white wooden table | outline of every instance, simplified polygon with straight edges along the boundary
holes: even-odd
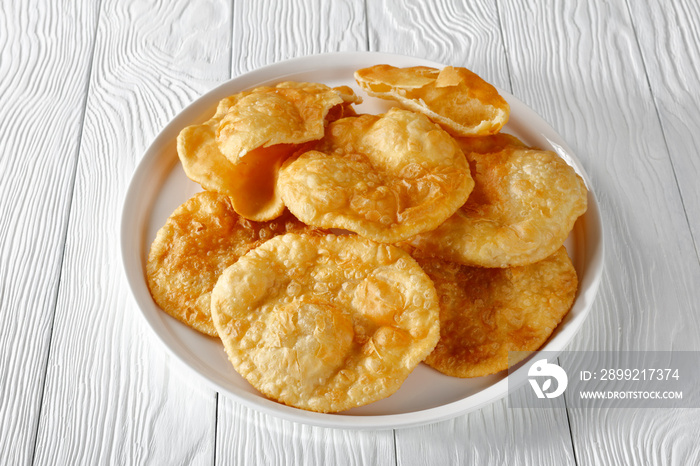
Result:
[[[605,227],[606,269],[595,306],[570,350],[700,350],[700,110],[700,5],[694,0],[525,1],[515,0],[442,1],[307,0],[303,1],[207,0],[149,1],[125,0],[39,0],[28,2],[5,0],[0,14],[0,465],[51,464],[487,464],[700,464],[700,417],[694,409],[554,409],[510,409],[504,399],[453,420],[416,428],[371,432],[334,430],[300,425],[258,413],[216,393],[169,355],[145,324],[131,297],[121,267],[118,235],[122,202],[133,170],[152,139],[175,114],[201,94],[229,78],[282,59],[330,51],[367,50],[400,53],[468,67],[525,102],[553,125],[583,162],[601,206]]]

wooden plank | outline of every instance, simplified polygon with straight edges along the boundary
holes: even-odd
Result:
[[[555,409],[520,409],[510,408],[506,400],[499,400],[474,412],[451,420],[417,428],[396,430],[397,452],[397,465],[449,464],[479,464],[538,465],[543,464],[574,465],[575,461],[567,420],[567,414],[562,400]]]
[[[573,452],[567,419],[562,399],[559,409],[509,409],[506,400],[500,400],[475,412],[447,421],[424,427],[396,430],[397,459],[399,464],[478,464],[482,463],[505,464],[573,464]],[[371,49],[429,58],[443,63],[465,66],[501,88],[510,90],[509,67],[502,39],[498,11],[492,1],[464,2],[445,0],[437,2],[414,1],[400,2],[371,2],[368,13]]]
[[[232,54],[232,75],[236,76],[268,64],[291,58],[328,52],[366,50],[365,14],[362,0],[343,0],[330,2],[319,0],[299,0],[289,1],[279,0],[264,2],[250,0],[234,1],[233,45]]]
[[[253,0],[234,3],[232,75],[238,75],[268,64],[294,57],[336,51],[365,49],[364,5],[362,1],[325,2],[321,0],[305,2],[259,2]],[[251,458],[269,464],[395,464],[393,435],[391,431],[375,432],[346,431],[306,426],[268,416],[240,405],[220,394],[219,399],[216,450],[216,464],[235,464],[244,463]]]
[[[666,2],[656,0],[645,2],[627,2],[630,9],[635,35],[641,49],[643,63],[654,98],[654,105],[661,121],[665,143],[673,164],[673,170],[679,185],[684,207],[693,235],[696,253],[700,250],[700,185],[696,182],[700,176],[700,157],[696,157],[700,149],[700,114],[697,110],[700,106],[700,23],[700,3],[689,0]]]
[[[166,355],[161,344],[155,340],[132,300],[121,269],[119,238],[121,207],[131,175],[142,153],[163,125],[193,99],[229,76],[231,9],[228,1],[206,0],[149,3],[106,0],[101,8],[89,94],[62,273],[35,458],[38,464],[212,464],[214,452],[215,394]]]
[[[697,350],[700,331],[700,318],[695,311],[700,295],[700,271],[685,213],[640,52],[625,0],[608,2],[500,2],[507,49],[511,65],[514,92],[548,120],[566,139],[583,162],[590,176],[601,207],[605,229],[606,271],[599,296],[589,319],[570,349],[603,350]],[[569,411],[577,461],[581,464],[684,464],[686,459],[698,457],[698,446],[693,436],[678,433],[698,430],[695,410],[670,411],[613,409],[605,410],[575,409]],[[566,357],[560,360],[566,369]]]
[[[219,422],[217,430],[216,463],[222,465],[254,463],[263,464],[344,465],[395,465],[396,461],[392,431],[358,431],[315,427],[296,423],[261,413],[219,395]]]
[[[375,2],[368,2],[368,20],[369,50],[394,53],[429,59],[450,65],[467,67],[492,84],[503,89],[510,89],[510,82],[507,59],[503,45],[498,15],[493,1],[462,2],[453,0],[444,0],[425,2],[414,0],[405,0],[401,2],[384,0]]]
[[[0,464],[18,465],[31,463],[37,431],[50,337],[58,286],[83,115],[86,99],[86,89],[97,15],[93,1],[77,1],[63,7],[52,1],[24,2],[3,1],[0,7],[0,103],[0,252],[0,420]]]

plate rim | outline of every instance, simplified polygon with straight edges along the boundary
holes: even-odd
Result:
[[[142,308],[140,299],[152,300],[147,286],[139,253],[135,253],[132,247],[135,233],[129,227],[132,222],[130,215],[131,209],[138,204],[138,196],[145,169],[157,159],[162,151],[157,150],[170,140],[174,129],[180,130],[186,115],[197,113],[202,116],[204,111],[212,107],[211,103],[230,95],[230,88],[234,86],[242,90],[273,79],[282,80],[285,76],[301,72],[311,72],[315,69],[327,69],[340,64],[346,65],[350,62],[398,63],[402,66],[419,65],[441,67],[446,65],[430,60],[393,53],[356,51],[352,52],[333,52],[296,57],[263,66],[225,81],[200,96],[182,109],[163,126],[142,155],[131,176],[123,202],[120,220],[120,245],[123,271],[136,306],[149,327],[171,355],[213,389],[251,408],[286,420],[324,427],[348,429],[377,430],[410,427],[439,422],[473,411],[507,396],[509,389],[507,376],[486,388],[459,400],[438,406],[406,413],[374,415],[346,415],[342,413],[316,413],[284,405],[246,392],[240,393],[230,390],[196,370],[170,343],[171,338],[159,330],[157,320]],[[588,268],[593,269],[583,277],[589,280],[585,289],[580,285],[574,305],[582,312],[567,323],[566,334],[560,332],[552,337],[538,350],[556,354],[564,350],[578,332],[589,315],[600,285],[604,264],[604,230],[599,206],[589,178],[577,156],[550,124],[531,108],[508,92],[498,89],[506,99],[532,114],[540,134],[566,154],[588,188],[588,206],[585,229],[592,229],[597,235],[597,241],[592,251],[586,251]],[[134,275],[133,270],[140,270],[140,280]],[[189,115],[187,125],[194,121]]]

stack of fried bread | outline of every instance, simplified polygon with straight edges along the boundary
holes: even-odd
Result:
[[[394,67],[378,65],[356,71],[355,80],[368,95],[397,102],[384,115],[358,114],[353,106],[362,102],[349,86],[333,88],[319,83],[286,82],[245,91],[222,100],[211,120],[184,128],[178,138],[178,153],[187,176],[205,188],[177,209],[155,237],[147,262],[147,280],[154,300],[165,312],[203,333],[220,339],[235,370],[267,397],[288,405],[317,412],[336,412],[370,403],[393,394],[421,361],[451,377],[479,377],[508,369],[510,352],[532,352],[541,347],[573,305],[578,279],[563,244],[587,204],[587,190],[581,177],[555,153],[536,149],[501,131],[508,120],[509,106],[493,86],[465,68]]]

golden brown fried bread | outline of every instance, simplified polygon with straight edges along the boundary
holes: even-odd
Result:
[[[323,138],[326,122],[326,116],[333,107],[340,106],[348,101],[355,102],[357,98],[348,87],[333,89],[319,83],[282,82],[272,87],[260,87],[248,92],[240,93],[221,101],[217,109],[216,136],[222,153],[234,163],[254,149],[281,144],[299,144]]]
[[[466,68],[448,66],[440,70],[428,67],[419,67],[399,68],[388,65],[377,65],[355,71],[355,78],[358,83],[369,95],[397,101],[406,108],[424,114],[453,134],[459,136],[481,136],[498,133],[508,120],[510,111],[509,106],[494,87]]]
[[[476,268],[438,260],[418,260],[422,267],[435,284],[440,301],[440,339],[435,349],[425,360],[427,364],[445,374],[457,377],[477,377],[495,373],[508,368],[510,351],[535,351],[546,341],[572,306],[577,287],[577,275],[563,246],[556,253],[541,261],[527,266],[502,269]],[[510,364],[520,362],[511,358]]]
[[[312,150],[286,161],[278,177],[278,191],[291,212],[307,224],[325,228],[339,228],[349,230],[376,241],[389,243],[401,240],[436,227],[451,215],[464,203],[472,189],[473,184],[466,158],[453,138],[424,116],[410,111],[395,108],[383,115],[363,115],[338,120],[328,126],[325,138]]]
[[[533,150],[514,145],[495,152],[466,152],[476,186],[467,201],[455,214],[434,230],[413,237],[408,242],[421,251],[424,256],[438,257],[472,266],[495,267],[508,267],[530,264],[548,257],[562,245],[572,229],[577,218],[585,212],[587,207],[587,190],[581,177],[554,152]]]
[[[332,89],[322,84],[310,83],[283,82],[274,86],[265,86],[233,95],[221,101],[214,116],[204,124],[188,126],[178,136],[178,153],[186,175],[206,189],[230,196],[236,212],[248,219],[261,221],[275,218],[283,212],[285,206],[276,191],[277,171],[284,160],[305,143],[322,138],[329,118],[336,119],[352,111],[351,104],[360,101],[347,86]]]
[[[493,135],[476,137],[458,137],[456,139],[462,150],[466,155],[474,152],[482,154],[499,152],[507,148],[527,148],[536,149],[533,147],[529,147],[515,136],[505,133],[498,133]]]
[[[223,273],[212,292],[212,312],[213,320],[234,368],[264,395],[288,405],[319,412],[338,412],[378,400],[393,394],[408,375],[433,349],[439,334],[437,297],[432,282],[408,254],[395,246],[378,244],[355,235],[303,235],[291,233],[276,237],[246,254]]]
[[[210,314],[210,294],[221,272],[249,250],[276,235],[289,231],[303,230],[307,227],[287,212],[275,221],[262,223],[249,221],[239,216],[233,209],[228,197],[212,192],[200,192],[177,208],[158,232],[150,250],[147,265],[147,277],[148,285],[155,302],[167,313],[206,335],[217,336]]]

